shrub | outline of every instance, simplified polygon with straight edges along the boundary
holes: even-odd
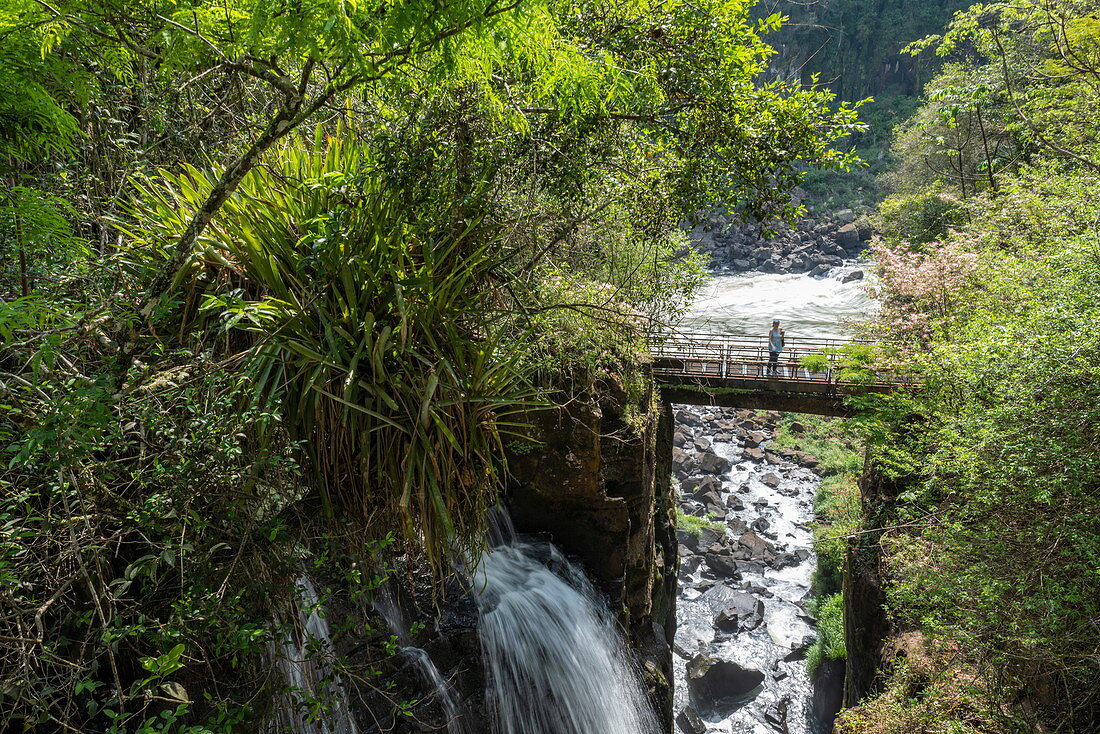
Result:
[[[960,202],[936,190],[916,194],[892,196],[884,200],[880,206],[876,226],[886,240],[894,243],[907,242],[911,245],[919,245],[946,238],[950,229],[960,226],[965,222],[965,209]]]

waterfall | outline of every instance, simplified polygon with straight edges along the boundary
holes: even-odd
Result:
[[[464,734],[465,730],[459,715],[457,699],[453,687],[442,675],[435,663],[424,649],[412,645],[402,613],[394,595],[388,586],[383,586],[379,591],[373,605],[375,609],[384,619],[400,645],[400,654],[415,665],[425,683],[430,687],[446,718],[446,729],[449,734]]]
[[[552,545],[514,541],[488,551],[476,569],[473,581],[481,618],[480,633],[488,684],[488,699],[494,714],[494,734],[657,734],[658,727],[635,668],[630,664],[625,645],[604,602],[579,569],[568,562]],[[552,572],[543,561],[548,561],[559,573]]]
[[[271,651],[279,671],[289,689],[278,705],[273,719],[266,728],[267,734],[358,734],[352,717],[347,693],[339,677],[334,674],[330,661],[333,655],[331,635],[318,592],[310,579],[303,575],[295,583],[298,617],[296,627],[287,630],[279,644],[272,643]],[[324,713],[319,716],[306,713],[321,708]],[[322,707],[312,706],[317,701],[324,702]]]

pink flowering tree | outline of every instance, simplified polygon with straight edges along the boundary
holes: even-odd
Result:
[[[879,284],[872,289],[872,295],[881,302],[880,326],[891,341],[925,346],[932,340],[951,341],[965,304],[981,286],[978,276],[982,258],[973,249],[974,243],[960,236],[955,236],[943,241],[931,242],[917,249],[904,242],[897,245],[878,240],[870,246],[879,276]]]

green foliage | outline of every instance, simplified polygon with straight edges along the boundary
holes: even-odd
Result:
[[[485,509],[499,487],[509,412],[529,396],[529,381],[546,390],[599,381],[644,395],[642,333],[653,321],[674,318],[700,277],[700,263],[676,232],[682,218],[723,200],[760,217],[794,213],[787,191],[807,166],[845,167],[853,160],[831,144],[856,128],[854,111],[825,92],[760,81],[772,51],[761,38],[778,20],[749,21],[746,0],[599,3],[397,0],[383,9],[345,1],[192,3],[12,0],[0,6],[0,163],[5,189],[0,205],[0,445],[6,457],[0,477],[0,678],[2,719],[18,728],[78,731],[252,731],[285,685],[262,658],[293,622],[292,580],[305,570],[348,608],[357,608],[381,577],[367,572],[395,537],[404,536],[411,579],[425,553],[443,569],[447,555],[480,545]],[[382,715],[410,711],[378,673],[375,632],[351,620],[338,632],[362,664],[332,661],[343,680],[381,697]],[[314,719],[326,706],[324,692],[301,692]],[[320,126],[313,142],[290,137],[306,124]]]
[[[82,79],[72,64],[54,54],[42,53],[39,47],[40,35],[25,26],[22,13],[30,10],[31,4],[15,0],[0,10],[0,35],[5,39],[0,48],[0,166],[6,167],[18,164],[35,163],[54,155],[66,155],[72,152],[79,132],[78,121],[65,106],[63,100],[77,90]]]
[[[676,513],[676,528],[684,530],[698,538],[701,536],[704,529],[708,529],[721,532],[726,528],[725,524],[719,521],[698,516],[685,514],[682,509],[677,508]]]
[[[365,149],[337,136],[313,145],[299,139],[281,149],[268,165],[249,174],[228,202],[204,247],[209,259],[228,265],[238,279],[238,289],[209,293],[201,308],[220,319],[223,329],[242,329],[258,336],[243,356],[257,405],[278,402],[293,440],[304,442],[309,467],[328,515],[355,516],[374,524],[379,536],[395,524],[424,549],[432,562],[443,567],[454,543],[472,551],[482,544],[488,507],[496,501],[505,419],[532,394],[516,364],[523,353],[522,339],[494,314],[483,284],[491,267],[492,233],[474,223],[461,230],[430,226],[406,208],[403,213],[384,189]],[[218,178],[193,168],[143,185],[129,232],[143,253],[173,239]]]
[[[944,239],[951,229],[961,226],[966,222],[966,211],[962,204],[940,191],[932,190],[917,194],[889,196],[880,204],[875,222],[877,228],[886,240],[893,243],[907,243],[913,247]]]
[[[0,202],[0,258],[4,264],[0,268],[0,293],[8,297],[27,296],[41,288],[56,289],[72,279],[79,276],[90,253],[85,240],[74,235],[70,218],[74,216],[74,210],[65,199],[26,186],[12,186]]]
[[[827,371],[831,366],[831,360],[824,354],[820,352],[802,355],[799,360],[800,366],[809,371],[815,373],[821,373]]]
[[[886,303],[900,296],[927,322],[917,345],[901,322],[883,323],[914,370],[924,374],[924,389],[905,403],[907,410],[888,419],[891,425],[874,443],[873,452],[908,486],[888,522],[907,528],[884,536],[889,605],[898,624],[918,628],[930,638],[965,652],[954,662],[976,679],[973,706],[991,719],[981,731],[1012,732],[1056,722],[1067,731],[1090,731],[1100,719],[1100,700],[1092,683],[1100,673],[1095,659],[1081,653],[1098,645],[1096,630],[1087,621],[1099,616],[1100,580],[1095,573],[1100,552],[1100,510],[1094,489],[1100,476],[1096,408],[1100,395],[1094,367],[1100,355],[1097,231],[1096,174],[1083,163],[1074,172],[1057,159],[1003,178],[999,190],[970,199],[971,226],[945,243],[931,244],[924,257],[935,266],[912,271],[894,257],[884,255]],[[1060,690],[1033,709],[1010,705],[1020,691],[1042,684]],[[882,706],[897,705],[897,699],[883,699]],[[901,712],[923,710],[918,702]]]
[[[277,543],[261,542],[286,524],[279,514],[294,494],[262,480],[295,471],[285,452],[252,446],[242,436],[274,419],[270,414],[249,411],[237,420],[226,420],[233,399],[217,376],[207,374],[198,386],[160,385],[114,401],[105,381],[25,384],[5,380],[0,435],[6,465],[0,476],[0,520],[6,532],[0,551],[0,578],[5,586],[0,633],[34,642],[31,646],[6,646],[2,651],[5,721],[32,724],[53,720],[86,729],[113,726],[115,731],[170,730],[173,721],[221,709],[251,719],[260,712],[248,703],[257,688],[254,676],[269,637],[272,575],[282,576],[286,556]],[[219,670],[217,687],[196,682],[195,670]],[[52,652],[48,657],[34,653],[38,645]],[[135,438],[143,451],[133,451]]]
[[[844,605],[843,596],[839,593],[822,598],[816,606],[818,622],[816,638],[807,652],[807,671],[813,676],[826,659],[838,660],[847,658],[844,631]]]

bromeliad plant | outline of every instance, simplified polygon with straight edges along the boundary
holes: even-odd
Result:
[[[202,311],[220,319],[223,328],[253,334],[241,357],[249,361],[256,402],[279,401],[291,438],[301,441],[326,514],[358,519],[380,535],[398,525],[439,569],[451,550],[470,550],[482,542],[486,509],[495,501],[502,474],[503,436],[511,429],[506,417],[531,396],[520,366],[522,343],[491,299],[492,233],[476,219],[457,228],[399,206],[363,147],[340,137],[323,140],[299,141],[280,150],[267,166],[249,174],[209,228],[192,269],[204,289]],[[142,183],[130,234],[141,244],[167,243],[214,184],[217,174],[189,168],[179,175],[162,172],[159,180]]]

